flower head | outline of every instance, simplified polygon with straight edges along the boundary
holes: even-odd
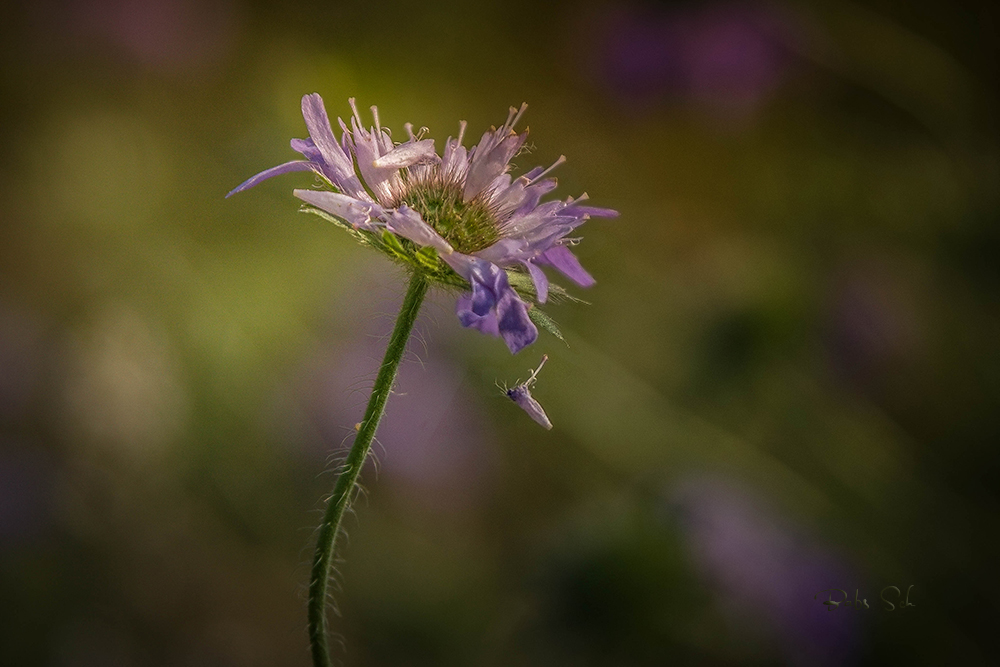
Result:
[[[587,196],[541,203],[542,197],[556,187],[556,180],[547,174],[565,160],[561,156],[549,169],[536,168],[515,179],[508,173],[510,162],[524,144],[528,133],[513,130],[527,106],[512,108],[503,127],[486,130],[478,144],[467,150],[463,145],[466,123],[462,121],[457,139],[449,137],[440,156],[432,141],[406,123],[407,140],[397,144],[380,124],[376,106],[371,108],[375,126],[365,129],[352,98],[350,125],[338,118],[342,133],[338,142],[320,96],[316,93],[302,97],[302,111],[310,138],[291,140],[291,147],[306,159],[288,162],[255,175],[226,195],[243,191],[268,178],[293,171],[313,171],[331,190],[294,190],[294,195],[310,206],[306,209],[345,227],[361,241],[380,250],[437,283],[466,291],[456,302],[460,324],[502,338],[513,353],[537,339],[537,324],[559,335],[550,319],[533,306],[545,303],[551,293],[564,294],[561,288],[550,284],[541,266],[550,266],[581,287],[595,283],[568,247],[578,242],[567,235],[591,216],[615,217],[616,211],[582,205]]]

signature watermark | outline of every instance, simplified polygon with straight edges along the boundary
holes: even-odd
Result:
[[[822,596],[828,597],[821,602],[831,612],[842,606],[849,606],[856,610],[871,609],[867,598],[861,597],[859,588],[855,590],[854,599],[850,599],[850,595],[845,589],[823,589],[814,596],[814,600],[818,600]],[[905,595],[898,586],[887,586],[880,591],[879,598],[883,605],[882,609],[889,612],[917,606],[910,601],[910,594],[915,585],[910,585],[906,590]]]

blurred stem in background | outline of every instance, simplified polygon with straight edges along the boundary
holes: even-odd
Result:
[[[414,272],[412,276],[384,357],[372,390],[364,417],[359,426],[357,436],[346,459],[334,490],[328,501],[323,520],[320,526],[310,579],[308,607],[310,640],[313,662],[318,667],[327,667],[331,665],[326,634],[327,588],[333,551],[343,517],[355,494],[356,482],[370,450],[371,444],[384,412],[407,342],[428,287],[428,282],[422,274]]]

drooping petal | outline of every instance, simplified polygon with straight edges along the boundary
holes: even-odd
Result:
[[[473,289],[471,299],[471,311],[478,316],[483,317],[490,312],[495,310],[499,300],[499,296],[493,286],[489,284],[475,280],[471,283]]]
[[[311,138],[304,139],[294,138],[290,142],[291,148],[302,155],[308,160],[319,163],[323,162],[322,155],[319,150],[315,145]]]
[[[483,314],[485,310],[494,307],[503,289],[509,288],[505,272],[496,265],[492,263],[476,257],[456,252],[441,258],[457,273],[469,282],[473,290],[472,298],[477,314]]]
[[[480,315],[476,313],[473,307],[473,299],[471,295],[466,294],[459,296],[456,302],[456,314],[460,323],[464,327],[474,329],[482,333],[498,337],[500,336],[497,317],[495,311],[488,311],[485,315]]]
[[[492,263],[476,258],[456,253],[442,259],[448,261],[458,255],[460,262],[450,263],[455,270],[469,281],[473,292],[464,296],[458,301],[457,312],[461,325],[489,333],[497,331],[514,354],[537,338],[537,329],[528,316],[526,305],[511,288],[504,270]]]
[[[496,310],[500,334],[513,355],[535,341],[538,335],[537,328],[529,318],[526,305],[508,285],[497,303]],[[504,274],[504,281],[506,284],[506,278]]]
[[[509,289],[497,303],[495,308],[481,314],[476,311],[481,309],[475,302],[475,295],[463,295],[456,301],[456,313],[462,326],[475,329],[483,333],[502,337],[512,353],[516,353],[537,339],[538,331],[527,315],[527,306]]]
[[[343,194],[325,191],[297,189],[292,192],[296,197],[333,215],[346,221],[357,229],[376,230],[377,226],[373,224],[372,220],[382,215],[384,210],[373,202],[361,201]]]
[[[386,217],[387,228],[398,235],[408,239],[421,246],[429,246],[434,248],[442,255],[450,255],[454,253],[454,248],[428,224],[424,221],[419,213],[404,204]]]
[[[265,180],[278,175],[292,172],[313,170],[318,171],[317,167],[314,163],[307,161],[292,161],[271,168],[257,174],[248,179],[227,194],[226,198],[248,189]]]
[[[463,295],[458,306],[459,321],[465,326],[496,335],[500,335],[497,306],[505,289],[511,291],[504,271],[490,262],[457,253],[446,258],[447,262],[470,283],[472,290],[471,294]]]
[[[597,283],[594,279],[581,265],[573,253],[564,246],[554,246],[537,257],[536,261],[541,264],[551,265],[576,284],[582,287],[589,287]]]
[[[542,269],[530,261],[524,261],[523,263],[527,269],[533,281],[536,291],[537,299],[538,303],[544,304],[547,300],[548,286],[549,283],[547,277]]]

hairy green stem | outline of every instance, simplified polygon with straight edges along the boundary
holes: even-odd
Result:
[[[326,612],[327,608],[327,590],[334,547],[344,515],[355,494],[355,486],[386,405],[412,328],[428,288],[428,282],[422,274],[415,272],[412,276],[383,360],[375,381],[366,411],[333,492],[327,503],[322,523],[319,528],[316,548],[310,578],[308,607],[310,644],[315,667],[331,667],[328,648]]]

